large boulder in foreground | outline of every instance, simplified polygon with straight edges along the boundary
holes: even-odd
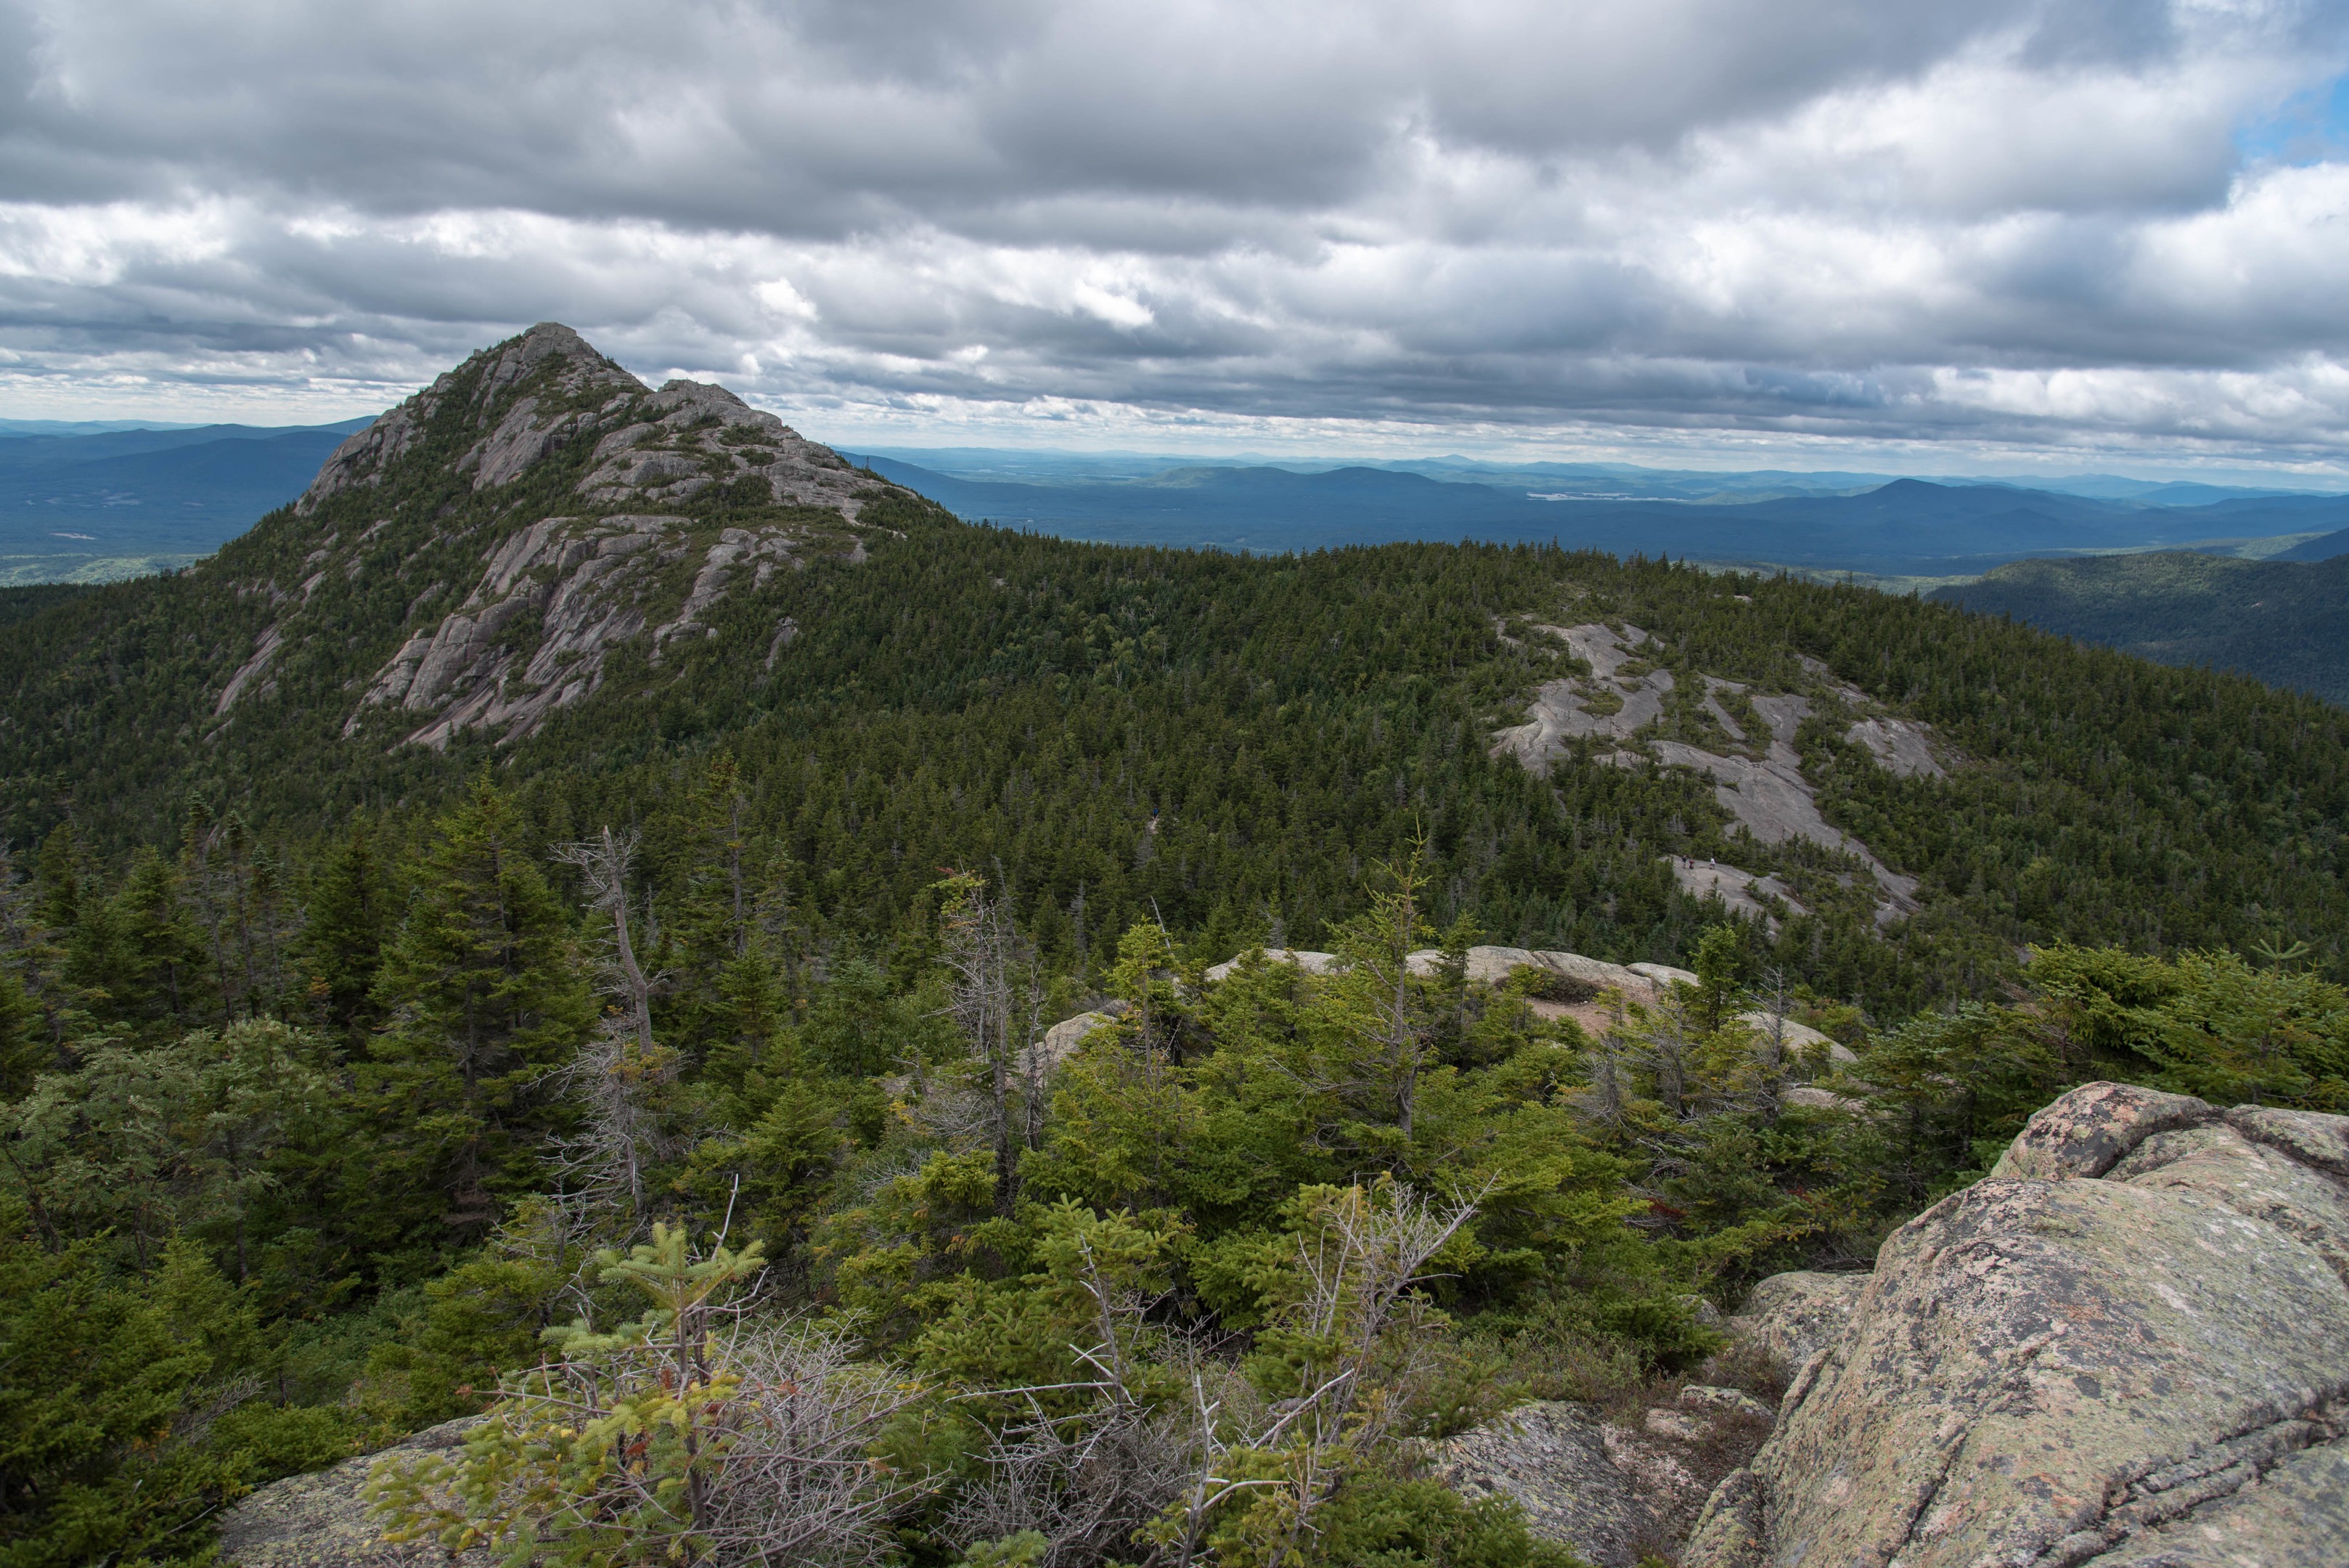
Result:
[[[2108,1083],[2078,1088],[2036,1115],[1987,1179],[1930,1210],[1889,1240],[1847,1323],[1796,1374],[1770,1442],[1716,1490],[1682,1558],[1687,1568],[2331,1568],[2349,1553],[2349,1119],[2245,1106],[2224,1111],[2199,1101]]]

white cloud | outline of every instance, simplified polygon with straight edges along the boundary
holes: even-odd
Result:
[[[2254,162],[2238,131],[2343,70],[2345,17],[2333,1],[2108,5],[2087,0],[1520,2],[966,0],[420,5],[376,10],[261,1],[206,6],[0,5],[0,412],[220,408],[355,412],[530,320],[564,318],[645,374],[711,373],[809,423],[919,441],[926,427],[1050,439],[1586,443],[1830,453],[1815,443],[1984,442],[2033,450],[2225,452],[2292,462],[2349,457],[2349,165]]]

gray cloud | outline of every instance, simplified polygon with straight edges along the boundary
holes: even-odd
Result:
[[[2251,161],[2240,133],[2349,65],[2349,6],[2288,0],[1826,0],[1796,7],[1744,0],[1209,3],[616,4],[78,5],[0,3],[0,399],[11,412],[106,404],[343,411],[387,398],[487,339],[537,318],[567,319],[640,371],[711,373],[822,431],[915,441],[943,429],[1007,440],[1199,431],[1227,438],[1587,441],[1596,432],[1947,441],[2340,462],[2349,442],[2349,163]]]

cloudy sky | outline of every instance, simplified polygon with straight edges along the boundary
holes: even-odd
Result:
[[[263,0],[0,0],[0,417],[304,420],[376,410],[472,349],[539,318],[566,320],[640,375],[716,378],[826,440],[867,444],[1496,452],[1786,466],[2262,465],[2349,474],[2349,0],[1194,0],[415,1],[389,7]]]

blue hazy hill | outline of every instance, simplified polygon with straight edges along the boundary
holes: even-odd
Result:
[[[2282,561],[2312,563],[2327,561],[2349,554],[2349,528],[2344,528],[2301,543],[2270,558]]]
[[[1893,576],[1967,576],[2026,556],[2205,546],[2349,526],[2349,496],[2224,493],[2218,501],[2203,499],[2216,486],[2183,486],[2199,504],[2172,505],[2023,489],[2008,483],[1951,483],[1897,478],[1852,493],[1767,494],[1756,499],[1727,499],[1719,481],[1755,476],[1710,476],[1717,498],[1706,502],[1552,491],[1503,485],[1392,468],[1177,467],[1127,479],[1074,475],[1048,482],[968,478],[878,454],[864,460],[877,472],[972,519],[1094,541],[1280,552],[1403,540],[1534,542],[1634,555]]]
[[[326,456],[366,420],[325,426],[282,428],[221,426],[0,435],[0,579],[24,581],[78,575],[115,576],[205,556],[305,490]]]

